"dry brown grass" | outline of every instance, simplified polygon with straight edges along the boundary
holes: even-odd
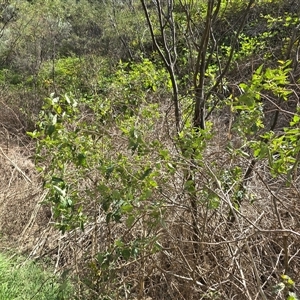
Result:
[[[0,155],[1,172],[0,177],[0,222],[1,244],[1,249],[11,248],[18,249],[22,251],[31,249],[39,235],[42,227],[47,224],[47,208],[40,205],[40,203],[43,199],[44,193],[41,187],[41,181],[35,169],[34,163],[30,157],[33,152],[32,145],[22,143],[21,139],[14,135],[13,138],[1,140]]]

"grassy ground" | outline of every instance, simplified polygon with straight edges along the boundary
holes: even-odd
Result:
[[[33,299],[44,300],[61,300],[70,299],[71,291],[70,285],[65,281],[60,280],[52,274],[43,270],[40,266],[32,262],[21,259],[10,258],[6,255],[0,253],[0,300],[29,300]]]

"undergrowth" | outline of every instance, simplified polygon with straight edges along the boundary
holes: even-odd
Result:
[[[57,276],[53,275],[49,272],[43,270],[42,267],[31,261],[26,261],[22,258],[10,258],[6,255],[0,253],[0,300],[37,300],[35,299],[43,300],[60,300],[71,299],[71,286],[63,275],[60,280]]]

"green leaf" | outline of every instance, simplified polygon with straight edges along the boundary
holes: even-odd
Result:
[[[61,183],[65,181],[61,178],[53,176],[51,179],[52,182],[55,183]]]
[[[60,115],[62,112],[63,111],[61,106],[60,105],[56,105],[55,108],[56,113]],[[53,122],[53,124],[56,124],[57,120],[57,115],[54,115]],[[54,120],[55,117],[55,122]]]
[[[81,219],[79,224],[81,225],[79,225],[81,230],[84,231],[84,221],[82,220]]]
[[[123,212],[131,212],[133,210],[133,206],[131,204],[127,203],[127,204],[122,205],[121,210]]]
[[[84,153],[80,153],[79,155],[78,153],[77,160],[77,166],[86,166],[86,155]]]
[[[244,94],[239,97],[239,101],[240,103],[245,105],[249,108],[254,108],[255,104],[255,99],[252,94],[248,95],[250,94]]]
[[[281,277],[284,281],[288,281],[290,278],[288,275],[284,274],[282,274]]]
[[[219,207],[220,203],[220,199],[216,196],[210,196],[209,201],[209,209],[217,209]]]
[[[268,145],[264,143],[260,143],[257,147],[258,148],[254,149],[254,153],[253,154],[255,157],[262,158],[266,157],[269,153],[270,150],[269,149]]]
[[[110,204],[111,204],[109,199],[107,199],[103,201],[102,206],[102,207],[105,212],[108,211],[108,210],[110,206]]]
[[[255,72],[255,74],[259,75],[260,73],[261,75],[262,69],[264,64],[261,64],[257,69]]]
[[[66,190],[65,189],[61,189],[61,188],[55,185],[53,187],[58,193],[64,197],[66,196]]]
[[[186,181],[184,185],[184,189],[188,191],[189,192],[194,192],[195,190],[195,184],[193,180],[190,180]]]
[[[280,283],[275,286],[273,286],[273,292],[276,294],[278,294],[285,289],[285,284],[281,282],[282,283]]]
[[[112,213],[111,212],[107,214],[106,217],[106,223],[109,224],[112,216]]]
[[[173,163],[168,162],[166,165],[168,171],[172,176],[176,171],[176,165]]]
[[[286,286],[292,287],[296,284],[295,283],[291,278],[289,278],[286,283],[288,285]]]
[[[30,137],[34,139],[34,138],[38,138],[40,135],[40,133],[36,131],[32,131],[34,132],[26,132],[26,134]]]
[[[119,204],[122,204],[123,202],[123,200],[120,200],[121,196],[120,192],[117,190],[113,190],[111,195],[114,200],[119,200]]]
[[[121,221],[122,216],[121,215],[119,212],[115,212],[114,214],[113,212],[112,218],[115,222],[120,223]]]
[[[287,298],[287,300],[298,300],[299,299],[295,293],[293,292],[289,292],[289,294]]]
[[[55,132],[56,128],[56,126],[54,125],[48,125],[47,127],[46,125],[45,134],[49,136],[50,136]]]
[[[145,178],[151,174],[152,170],[152,168],[147,168],[144,172],[140,177],[140,180],[144,180]]]
[[[106,170],[105,177],[107,179],[109,179],[111,175],[115,168],[115,165],[111,165],[109,166],[108,166]]]
[[[299,123],[300,119],[300,116],[299,115],[295,115],[294,114],[293,119],[290,123],[291,126],[293,126]]]
[[[128,260],[130,258],[131,254],[131,253],[130,249],[126,248],[122,250],[121,253],[122,257],[126,260]]]
[[[115,241],[115,245],[120,248],[124,246],[124,243],[120,240],[119,239]]]
[[[71,102],[71,101],[68,95],[66,93],[65,98],[66,101],[70,106]]]
[[[126,220],[126,225],[127,227],[131,227],[134,222],[135,222],[135,217],[132,215],[130,215]]]
[[[73,202],[71,198],[67,198],[67,204],[70,208],[71,206],[72,208]]]

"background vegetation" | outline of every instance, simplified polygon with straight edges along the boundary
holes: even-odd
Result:
[[[42,1],[1,1],[0,61],[2,158],[14,166],[4,172],[8,182],[2,197],[7,200],[12,183],[40,184],[40,196],[25,207],[22,200],[17,203],[28,212],[17,230],[22,232],[17,244],[22,246],[30,235],[33,242],[24,249],[34,258],[48,257],[58,271],[69,270],[77,288],[73,297],[83,299],[297,299],[299,270],[299,133],[299,82],[300,4],[296,1],[220,0],[198,1],[188,0],[154,1]],[[30,168],[12,162],[10,154],[12,146],[34,159],[38,172],[29,172]],[[0,230],[7,235],[4,225]]]

